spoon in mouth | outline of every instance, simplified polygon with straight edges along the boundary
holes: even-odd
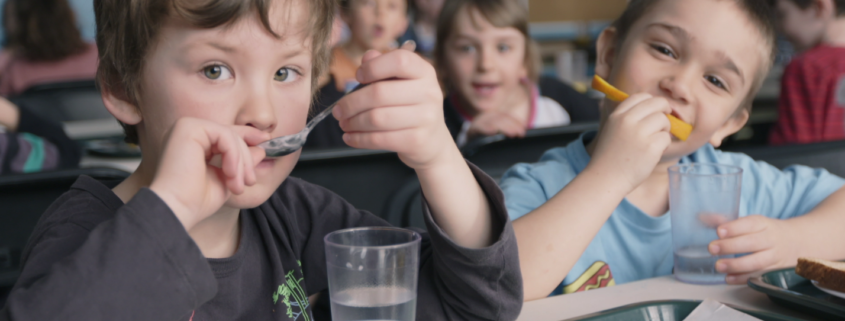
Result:
[[[337,103],[344,97],[365,87],[370,84],[358,84],[355,88],[348,92],[342,97],[311,119],[301,131],[295,134],[277,137],[261,143],[257,145],[265,150],[266,157],[280,157],[288,155],[298,150],[305,144],[308,135],[316,125],[330,114]],[[412,40],[408,40],[399,48],[404,50],[415,51],[416,47],[416,43]]]

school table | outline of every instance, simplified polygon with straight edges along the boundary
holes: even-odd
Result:
[[[676,280],[671,276],[666,276],[581,292],[545,298],[524,303],[520,316],[517,321],[560,321],[631,304],[649,301],[676,300],[703,300],[709,298],[743,309],[772,312],[807,320],[821,320],[796,311],[779,306],[774,303],[764,294],[756,291],[745,285],[701,285],[687,284]]]

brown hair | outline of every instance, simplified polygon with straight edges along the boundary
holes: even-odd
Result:
[[[101,87],[115,96],[138,106],[141,87],[141,78],[145,57],[154,45],[160,27],[168,17],[174,16],[200,28],[212,28],[233,23],[244,16],[257,13],[263,26],[272,34],[279,37],[271,28],[268,13],[273,0],[94,0],[97,28],[97,43],[99,50],[98,82]],[[317,82],[322,71],[327,68],[329,59],[328,41],[332,24],[335,5],[335,0],[300,0],[308,3],[310,9],[309,18],[310,32],[312,43],[312,95],[318,89]],[[124,128],[127,142],[138,143],[136,126],[121,124]]]
[[[444,5],[438,20],[436,42],[433,54],[434,62],[443,86],[448,86],[444,83],[445,55],[445,47],[456,22],[459,13],[463,8],[472,9],[477,9],[482,16],[494,26],[498,28],[516,28],[526,39],[525,58],[524,62],[530,81],[538,82],[541,65],[538,47],[529,35],[528,26],[528,11],[524,5],[515,0],[447,0]]]
[[[735,2],[748,16],[748,17],[758,28],[770,50],[767,58],[768,60],[758,74],[756,75],[750,91],[743,101],[741,105],[750,111],[754,98],[777,55],[775,23],[771,8],[767,0],[730,0]],[[649,11],[649,9],[662,0],[631,0],[623,13],[611,26],[616,29],[616,39],[617,47],[621,47],[626,39],[631,27]]]
[[[833,0],[835,7],[837,16],[845,16],[845,0]],[[788,0],[795,4],[803,10],[805,10],[810,7],[814,0]],[[771,7],[776,5],[777,0],[769,0]]]
[[[74,13],[66,0],[8,0],[3,17],[3,24],[7,30],[7,47],[21,57],[33,61],[57,61],[85,50],[86,46],[76,25]]]

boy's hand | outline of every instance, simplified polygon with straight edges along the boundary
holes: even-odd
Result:
[[[522,122],[506,113],[492,111],[477,115],[472,122],[466,136],[471,138],[476,137],[491,136],[501,133],[510,138],[519,137],[524,137],[526,132],[526,126]]]
[[[345,133],[343,139],[349,146],[357,148],[389,150],[396,152],[406,165],[415,169],[424,169],[436,165],[439,161],[447,159],[445,152],[451,150],[443,146],[454,145],[451,135],[445,125],[442,103],[443,96],[433,67],[417,54],[407,50],[395,50],[385,54],[374,51],[367,52],[364,56],[362,65],[357,74],[357,81],[370,85],[343,98],[336,106],[333,112]]]
[[[794,232],[789,228],[787,221],[774,219],[759,215],[746,216],[721,225],[716,229],[720,239],[712,242],[709,246],[710,253],[714,255],[724,255],[752,253],[739,258],[721,259],[716,262],[717,271],[728,274],[725,281],[730,284],[745,284],[750,277],[765,270],[792,266],[796,265],[799,242],[793,239]]]
[[[602,171],[613,173],[625,179],[629,184],[628,188],[633,189],[649,176],[661,158],[663,153],[671,143],[670,124],[666,114],[671,112],[671,107],[666,99],[645,94],[636,94],[623,101],[610,115],[598,135],[590,167],[600,167]]]
[[[252,186],[256,181],[254,168],[264,157],[265,151],[256,145],[270,138],[268,134],[252,127],[242,126],[226,126],[202,119],[184,118],[178,120],[166,136],[166,142],[158,166],[158,170],[150,187],[171,209],[187,230],[219,210],[232,194],[242,194],[246,186]],[[219,159],[220,164],[211,165],[213,159]]]

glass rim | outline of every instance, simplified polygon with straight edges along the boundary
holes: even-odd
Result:
[[[400,248],[410,246],[416,243],[421,243],[421,236],[418,232],[408,229],[393,227],[388,227],[360,227],[343,229],[334,231],[326,235],[324,239],[325,244],[340,248],[360,248],[383,249]],[[330,237],[338,234],[356,232],[360,231],[385,231],[398,232],[412,235],[412,239],[406,242],[390,245],[375,245],[371,246],[367,245],[354,245],[342,244],[330,241]]]
[[[742,168],[737,166],[714,163],[692,163],[688,164],[679,164],[671,166],[668,169],[669,174],[674,174],[692,176],[731,176],[739,174],[741,175],[744,172]],[[729,173],[713,173],[709,174],[701,173],[688,173],[680,172],[680,168],[690,168],[693,167],[710,167],[723,168],[733,170]]]

